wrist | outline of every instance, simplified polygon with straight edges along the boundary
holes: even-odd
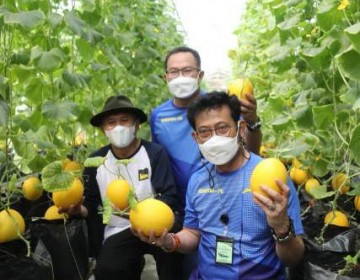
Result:
[[[81,218],[86,218],[88,214],[88,211],[86,207],[82,205],[80,206],[80,210],[77,216],[79,216]]]
[[[287,242],[289,240],[296,236],[295,233],[292,221],[289,217],[288,220],[288,222],[283,226],[276,229],[271,228],[271,232],[273,237],[276,242],[281,243]]]
[[[171,244],[168,248],[167,246],[162,247],[162,249],[166,252],[173,252],[177,251],[181,244],[179,237],[175,234],[173,233],[169,233],[169,234],[171,238]]]
[[[254,132],[260,130],[261,126],[261,121],[259,117],[257,117],[257,120],[253,122],[251,121],[246,121],[246,124],[247,128],[250,132]]]

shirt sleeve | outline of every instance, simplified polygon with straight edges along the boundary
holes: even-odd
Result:
[[[86,219],[88,230],[89,252],[91,257],[96,257],[99,253],[102,246],[102,242],[104,234],[104,226],[102,222],[102,216],[98,213],[100,205],[102,205],[101,198],[96,178],[97,168],[92,167],[90,168],[85,168],[83,173],[84,187],[84,201],[83,205],[87,208],[88,212]]]
[[[151,182],[158,199],[164,202],[170,206],[174,211],[178,211],[177,195],[175,183],[169,159],[164,149],[159,145],[153,143],[145,142],[144,145],[148,153],[150,161],[152,172]]]
[[[151,141],[154,143],[159,143],[157,137],[156,138],[155,127],[156,115],[154,111],[152,111],[150,117],[150,123],[151,137]]]
[[[300,204],[296,189],[293,183],[289,177],[287,179],[287,185],[288,185],[290,189],[290,193],[288,205],[288,214],[291,219],[292,219],[295,232],[298,235],[303,234],[304,232],[301,220],[301,213]]]
[[[189,181],[187,189],[186,198],[185,218],[184,223],[184,227],[195,229],[199,229],[199,224],[198,217],[196,214],[195,208],[193,203],[193,199],[195,196],[195,194],[191,192],[193,191],[191,190],[196,189],[195,186],[195,181],[194,176],[192,176]]]

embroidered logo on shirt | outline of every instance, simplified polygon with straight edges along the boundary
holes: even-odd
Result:
[[[160,122],[164,123],[167,122],[172,122],[181,121],[183,120],[183,116],[181,115],[173,117],[162,118],[161,117]]]
[[[210,188],[199,188],[198,191],[199,194],[213,193],[217,193],[221,194],[223,193],[223,189],[221,188],[219,189],[215,188],[217,189],[213,188],[209,187]]]
[[[149,172],[148,168],[144,168],[146,169],[142,169],[138,170],[138,177],[139,181],[140,181],[144,180],[149,179]]]

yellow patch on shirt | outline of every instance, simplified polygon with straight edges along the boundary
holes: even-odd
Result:
[[[146,168],[144,169],[138,170],[138,177],[139,181],[143,181],[144,180],[149,179],[149,172],[148,168]]]

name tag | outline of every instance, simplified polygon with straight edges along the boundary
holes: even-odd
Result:
[[[234,240],[231,238],[219,236],[217,236],[216,239],[216,258],[215,262],[218,264],[223,264],[232,265],[233,263]]]

